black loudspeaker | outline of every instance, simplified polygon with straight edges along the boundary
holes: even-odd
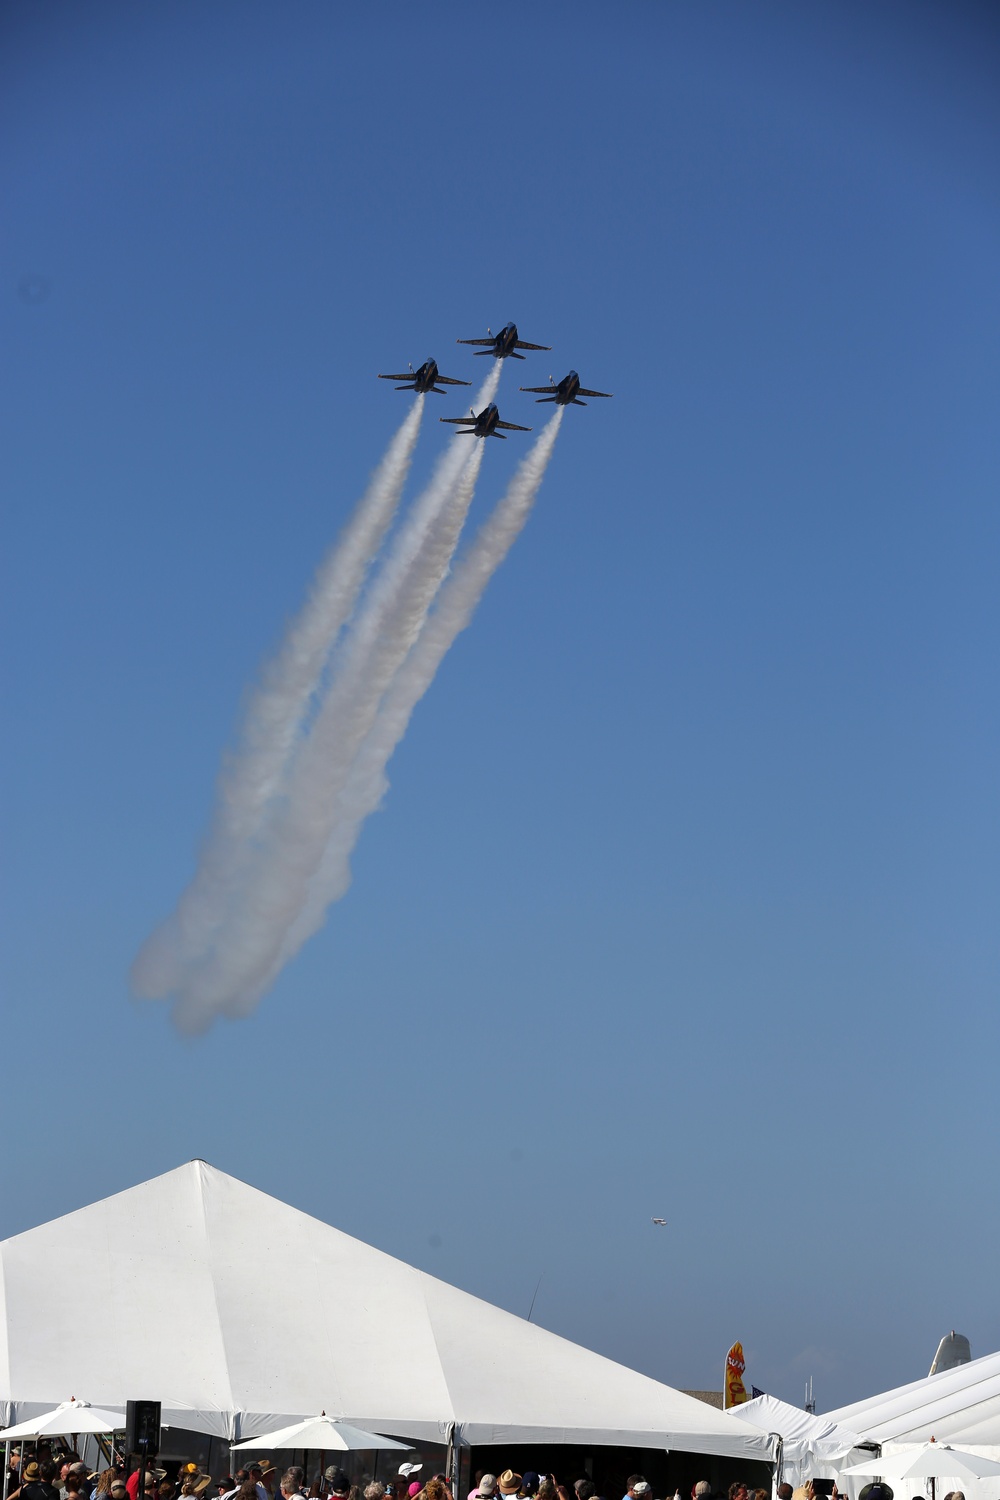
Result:
[[[146,1459],[155,1458],[160,1447],[161,1403],[157,1401],[140,1400],[126,1402],[126,1425],[125,1448],[127,1453],[140,1455]]]

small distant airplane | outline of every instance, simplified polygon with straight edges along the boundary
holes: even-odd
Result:
[[[479,438],[494,437],[503,438],[504,434],[495,430],[499,427],[508,430],[529,431],[533,429],[512,423],[500,421],[498,409],[495,403],[490,403],[478,414],[470,408],[471,413],[470,417],[450,418],[439,418],[440,421],[462,426],[466,434]]]
[[[662,1226],[666,1226],[668,1221],[663,1218],[657,1218],[653,1217],[651,1221],[654,1225]]]
[[[579,399],[580,396],[610,398],[612,394],[582,388],[578,372],[571,370],[556,386],[551,377],[549,387],[520,387],[521,391],[540,394],[539,404],[543,401],[550,401],[561,405],[574,404],[586,406],[586,402]]]
[[[379,379],[407,382],[396,387],[397,390],[412,390],[421,394],[429,393],[446,394],[443,390],[438,389],[438,385],[469,386],[471,382],[445,377],[439,374],[437,363],[434,359],[428,359],[415,371],[410,363],[408,374],[396,374],[378,375]]]
[[[497,335],[493,335],[491,329],[487,329],[489,337],[481,339],[456,340],[459,344],[485,346],[477,350],[477,356],[491,354],[494,358],[502,359],[508,356],[523,360],[523,355],[515,351],[522,349],[541,351],[548,351],[551,346],[543,346],[519,340],[517,325],[511,322],[501,329]]]

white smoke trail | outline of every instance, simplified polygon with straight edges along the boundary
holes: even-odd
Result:
[[[351,768],[323,860],[310,886],[307,900],[289,933],[265,989],[280,969],[323,923],[328,906],[346,893],[351,881],[350,858],[365,820],[378,807],[389,785],[384,769],[408,727],[414,709],[429,688],[446,653],[458,635],[467,627],[493,575],[503,562],[526,523],[549,462],[565,410],[559,406],[515,473],[504,495],[440,591],[435,607],[387,692],[375,720]]]
[[[420,429],[425,397],[419,394],[375,472],[351,519],[318,571],[306,601],[249,701],[237,750],[220,776],[216,811],[192,881],[180,899],[174,914],[151,935],[136,957],[130,976],[134,992],[145,998],[161,998],[178,987],[184,969],[204,955],[227,912],[255,838],[259,835],[270,803],[281,787],[332,649],[355,606],[370,565],[396,513]]]
[[[200,1030],[219,1014],[234,1016],[247,1014],[258,1002],[290,927],[299,914],[331,833],[340,795],[354,759],[376,715],[383,694],[414,642],[451,562],[473,494],[484,450],[480,441],[456,438],[411,512],[348,637],[326,697],[290,771],[284,806],[266,833],[248,882],[241,890],[204,963],[180,980],[174,1016],[181,1029]],[[496,366],[484,384],[479,400],[491,399],[501,372]]]

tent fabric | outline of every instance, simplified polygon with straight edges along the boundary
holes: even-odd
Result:
[[[160,1399],[165,1423],[234,1440],[325,1412],[377,1432],[407,1439],[484,1444],[504,1442],[584,1443],[664,1448],[768,1460],[773,1445],[766,1435],[683,1394],[486,1303],[326,1225],[198,1160],[0,1243],[0,1409],[6,1421],[33,1416],[76,1389],[103,1406],[122,1406],[128,1397]]]
[[[830,1419],[862,1433],[866,1439],[880,1443],[915,1443],[929,1441],[932,1437],[957,1447],[1000,1447],[1000,1351],[927,1377],[826,1414]]]
[[[765,1394],[740,1405],[736,1410],[739,1420],[750,1423],[765,1433],[777,1433],[782,1439],[780,1480],[799,1486],[811,1478],[839,1478],[846,1464],[863,1460],[866,1454],[857,1448],[864,1440],[859,1435],[823,1416],[814,1415],[772,1396]]]

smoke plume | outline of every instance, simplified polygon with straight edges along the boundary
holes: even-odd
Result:
[[[307,899],[282,948],[280,959],[268,982],[323,923],[328,906],[343,895],[351,884],[350,859],[365,819],[377,809],[389,785],[384,769],[405,733],[415,707],[431,685],[441,663],[457,636],[467,627],[494,573],[502,564],[527,521],[551,456],[564,412],[559,407],[515,473],[506,492],[442,588],[433,612],[389,687],[375,721],[358,752],[346,782],[323,859],[311,883]]]
[[[132,965],[131,980],[134,992],[146,998],[160,998],[177,988],[184,968],[205,953],[226,913],[254,838],[260,833],[268,805],[282,785],[335,642],[354,609],[369,568],[395,516],[420,429],[425,399],[421,394],[397,432],[346,527],[318,571],[302,610],[289,628],[278,654],[267,664],[249,702],[237,748],[220,775],[214,816],[195,874],[171,918],[150,936]]]

